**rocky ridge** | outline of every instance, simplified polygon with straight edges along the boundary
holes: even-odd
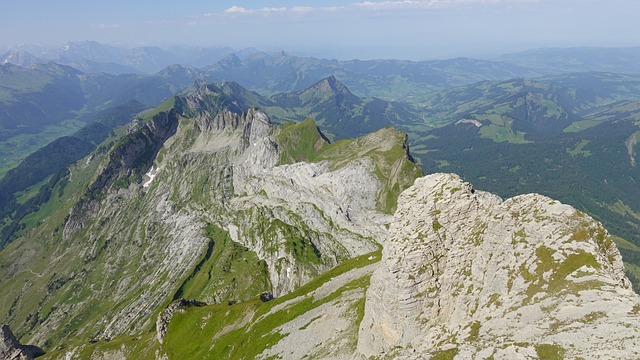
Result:
[[[6,266],[1,269],[4,281],[16,299],[11,308],[2,308],[4,316],[17,325],[20,335],[37,344],[49,347],[67,342],[70,338],[97,341],[128,334],[138,334],[155,323],[158,314],[172,301],[184,296],[208,303],[244,301],[269,290],[277,297],[292,291],[346,259],[376,250],[376,238],[383,234],[391,216],[380,212],[377,202],[382,187],[406,188],[401,177],[388,179],[373,173],[371,154],[402,146],[391,141],[376,149],[365,149],[337,165],[329,160],[294,164],[280,163],[287,148],[280,146],[282,128],[274,127],[263,113],[254,109],[239,110],[237,106],[224,107],[211,103],[212,89],[205,86],[201,91],[176,99],[174,109],[159,112],[144,124],[136,124],[108,152],[104,146],[72,168],[70,180],[55,193],[77,203],[67,214],[56,214],[5,251]],[[410,161],[404,153],[393,152],[388,158],[394,160]],[[206,274],[207,266],[220,268],[217,273]],[[47,259],[38,263],[28,262],[33,258]],[[199,278],[210,278],[202,284]]]
[[[603,226],[571,207],[537,194],[522,195],[504,201],[488,193],[477,191],[453,174],[435,174],[418,179],[413,186],[402,193],[379,268],[373,274],[367,296],[365,315],[360,327],[358,351],[366,356],[419,359],[444,355],[458,359],[476,358],[481,359],[543,358],[553,356],[572,358],[635,358],[640,354],[640,298],[632,291],[624,273],[620,254]]]

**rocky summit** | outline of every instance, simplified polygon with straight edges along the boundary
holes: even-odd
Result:
[[[382,261],[372,276],[366,299],[365,315],[360,327],[358,350],[367,357],[379,357],[417,359],[430,358],[482,359],[555,358],[637,358],[640,354],[640,297],[633,292],[624,274],[620,254],[606,230],[593,219],[571,207],[537,194],[522,195],[504,201],[491,194],[475,190],[454,174],[434,174],[419,179],[400,195],[397,211],[384,247]]]

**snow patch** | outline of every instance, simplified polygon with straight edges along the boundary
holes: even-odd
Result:
[[[149,178],[144,184],[143,182],[143,188],[145,188],[149,187],[152,181],[153,181],[157,174],[160,169],[161,168],[157,168],[157,170],[153,165],[149,170],[145,175],[145,176]]]

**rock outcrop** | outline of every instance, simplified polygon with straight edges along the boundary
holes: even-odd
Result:
[[[44,354],[44,351],[38,347],[29,345],[21,345],[12,332],[5,323],[0,330],[0,359],[9,360],[31,360]]]
[[[358,351],[366,356],[420,359],[444,355],[458,359],[496,359],[565,357],[570,358],[637,358],[640,354],[640,298],[632,291],[623,271],[623,265],[617,248],[602,225],[571,207],[537,194],[522,195],[503,201],[494,195],[474,190],[457,176],[450,174],[434,174],[419,179],[401,195],[380,266],[373,274],[367,296],[365,315],[360,327]]]
[[[129,134],[113,147],[110,151],[96,178],[89,186],[82,199],[74,207],[64,228],[64,237],[68,238],[72,233],[84,226],[86,216],[94,212],[97,203],[96,199],[109,190],[114,184],[121,188],[127,188],[132,181],[138,182],[151,165],[161,147],[167,139],[175,134],[178,126],[178,114],[172,109],[171,111],[157,113],[148,123],[141,125],[139,119],[134,119],[129,126]]]
[[[198,307],[206,305],[205,303],[201,302],[191,299],[180,299],[173,302],[163,311],[158,315],[156,322],[156,337],[158,341],[162,344],[167,332],[169,324],[175,313],[187,307],[194,306],[198,306]]]

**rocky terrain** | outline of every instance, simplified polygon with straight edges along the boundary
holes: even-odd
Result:
[[[397,210],[388,230],[380,240],[383,244],[382,257],[376,252],[347,261],[292,293],[263,304],[247,302],[231,306],[209,306],[183,309],[169,325],[164,344],[154,356],[206,358],[361,359],[513,359],[636,358],[640,353],[640,298],[632,291],[624,273],[619,253],[605,229],[593,219],[571,207],[537,194],[522,195],[505,201],[492,194],[475,190],[454,174],[434,174],[419,179],[399,196]],[[139,344],[122,348],[126,356],[134,354]],[[187,346],[202,339],[206,345]]]
[[[3,325],[0,331],[0,358],[7,360],[30,360],[35,358],[44,354],[44,352],[39,348],[35,346],[23,345],[17,340],[11,330],[7,325]]]
[[[419,359],[446,355],[457,358],[637,358],[640,354],[640,298],[632,291],[623,271],[623,265],[618,251],[605,229],[588,216],[566,205],[537,194],[522,195],[504,201],[488,193],[477,191],[453,174],[435,174],[420,179],[401,195],[380,266],[373,274],[367,296],[365,315],[360,327],[358,350],[366,356]]]
[[[375,358],[439,359],[588,358],[637,358],[640,354],[640,301],[625,276],[620,254],[604,226],[576,209],[535,193],[505,200],[474,188],[452,173],[423,176],[410,155],[407,135],[389,127],[357,139],[329,143],[312,120],[274,126],[262,111],[232,102],[214,87],[204,86],[140,116],[113,134],[89,156],[72,166],[69,173],[52,190],[52,199],[28,219],[38,224],[0,252],[0,286],[8,290],[0,296],[0,315],[17,334],[3,327],[4,355],[24,350],[17,339],[43,347],[48,359],[124,359],[317,358],[352,359]]]
[[[259,110],[233,107],[208,107],[214,95],[205,87],[176,101],[173,108],[146,114],[73,167],[56,189],[54,202],[69,204],[45,215],[40,225],[2,251],[2,283],[12,290],[4,298],[2,314],[20,336],[48,349],[71,342],[109,340],[117,336],[137,334],[154,325],[157,316],[171,301],[185,297],[213,304],[242,302],[268,291],[277,297],[287,294],[343,261],[378,249],[375,239],[383,235],[395,202],[394,194],[409,186],[420,170],[409,160],[406,135],[389,128],[355,141],[329,144],[312,121],[276,127]],[[302,153],[311,158],[305,163],[291,163]],[[299,148],[304,142],[311,142],[311,148]]]

